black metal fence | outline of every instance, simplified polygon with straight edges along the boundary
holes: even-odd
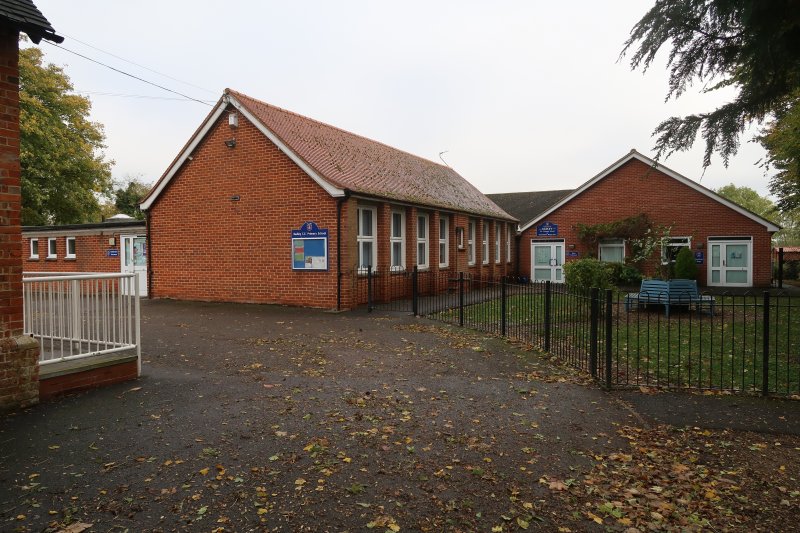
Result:
[[[645,294],[635,296],[616,291],[587,290],[548,282],[527,283],[507,278],[489,279],[443,273],[409,271],[364,275],[362,288],[368,308],[402,311],[528,343],[590,373],[607,387],[658,387],[721,390],[767,394],[800,395],[800,305],[797,298],[768,292],[737,294],[719,294],[671,300],[668,315],[664,306]]]

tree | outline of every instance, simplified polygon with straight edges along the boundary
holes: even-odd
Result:
[[[778,199],[778,206],[785,211],[800,209],[800,91],[796,91],[791,104],[787,110],[776,114],[776,118],[768,124],[758,139],[769,155],[765,163],[766,168],[773,167],[777,172],[770,181],[770,190]]]
[[[87,98],[72,93],[73,88],[68,77],[61,68],[51,64],[42,65],[42,52],[37,48],[22,48],[19,53],[20,87],[20,144],[22,195],[22,225],[39,225],[87,222],[97,218],[99,211],[98,195],[110,191],[112,161],[106,161],[103,153],[105,137],[101,125],[88,120],[91,104]]]
[[[140,202],[149,191],[150,187],[142,182],[139,178],[129,178],[127,185],[118,187],[114,192],[115,198],[114,205],[119,213],[123,213],[138,219],[144,219],[144,215],[141,211],[139,207]]]
[[[732,201],[756,214],[781,226],[783,228],[773,235],[773,241],[776,246],[792,246],[800,243],[800,209],[780,211],[776,205],[768,198],[760,195],[754,190],[748,187],[729,184],[716,190],[717,194]]]
[[[760,195],[754,189],[744,186],[737,186],[732,183],[725,186],[718,188],[715,192],[721,196],[770,221],[776,221],[781,218],[775,205],[770,199]]]
[[[699,132],[705,142],[704,168],[711,164],[711,155],[717,152],[725,165],[738,150],[741,135],[748,124],[772,118],[796,105],[800,78],[800,10],[795,0],[657,0],[655,4],[633,28],[620,57],[634,49],[630,64],[632,69],[641,68],[645,71],[651,66],[659,50],[666,44],[672,47],[668,57],[669,77],[667,99],[679,97],[696,82],[703,83],[705,92],[734,86],[739,92],[733,100],[710,112],[669,118],[658,125],[653,133],[656,137],[656,159],[691,148]]]

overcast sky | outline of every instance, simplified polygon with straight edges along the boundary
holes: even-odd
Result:
[[[665,104],[666,84],[665,57],[646,74],[631,71],[626,60],[616,61],[630,30],[653,2],[629,0],[555,2],[533,1],[291,1],[134,1],[34,0],[65,41],[61,46],[178,92],[213,104],[226,86],[262,100],[438,162],[440,151],[448,164],[485,193],[575,188],[633,148],[652,157],[652,131],[664,117],[706,111],[731,97],[732,93],[705,95],[696,90]],[[104,125],[115,179],[139,175],[148,183],[156,181],[211,108],[182,98],[113,71],[42,42],[46,60],[64,67],[76,89],[93,101],[92,119]],[[768,179],[757,163],[765,154],[749,133],[727,170],[717,157],[703,177],[701,141],[691,153],[675,154],[663,163],[712,189],[730,183],[747,185],[765,195]]]

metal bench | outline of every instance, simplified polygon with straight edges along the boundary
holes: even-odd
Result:
[[[624,303],[626,311],[630,311],[634,306],[638,308],[643,305],[654,304],[664,305],[666,317],[669,317],[670,307],[676,305],[692,307],[699,311],[706,307],[710,314],[714,315],[715,300],[712,296],[699,294],[696,280],[677,279],[668,281],[660,280],[643,280],[638,293],[628,293],[625,297]]]

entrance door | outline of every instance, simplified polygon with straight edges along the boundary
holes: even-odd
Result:
[[[121,271],[124,273],[136,273],[139,280],[139,286],[140,296],[147,296],[147,267],[146,240],[145,236],[124,235],[121,238]],[[124,293],[128,293],[127,287],[123,287]],[[133,293],[133,286],[131,285],[129,291]]]
[[[709,240],[710,262],[708,272],[708,286],[717,286],[748,287],[752,285],[752,252],[751,239],[745,240]]]
[[[531,277],[532,281],[549,281],[563,283],[564,241],[540,241],[532,240],[531,245]]]

